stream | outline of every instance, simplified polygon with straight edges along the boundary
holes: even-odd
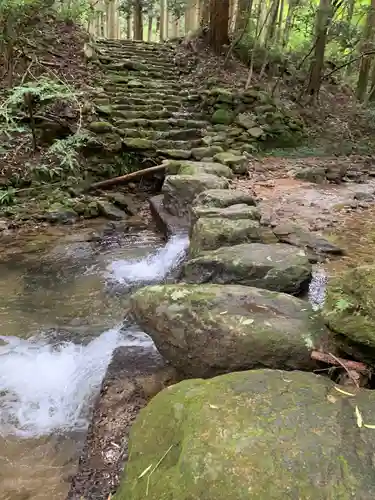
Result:
[[[184,235],[172,237],[166,244],[158,234],[145,230],[134,234],[116,235],[95,244],[76,234],[58,234],[52,244],[45,246],[25,244],[27,251],[0,263],[0,321],[2,326],[0,343],[0,500],[58,500],[66,497],[71,477],[76,469],[78,456],[84,442],[93,403],[114,349],[119,346],[138,345],[150,346],[151,339],[134,327],[122,328],[122,322],[129,293],[136,287],[145,284],[164,281],[183,258],[189,239]]]

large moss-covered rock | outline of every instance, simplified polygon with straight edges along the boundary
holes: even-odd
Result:
[[[233,172],[229,167],[224,165],[220,163],[213,162],[197,161],[191,161],[187,160],[183,161],[175,160],[166,160],[162,163],[165,164],[167,170],[169,174],[192,175],[198,175],[202,173],[215,175],[229,178],[233,178]]]
[[[226,219],[218,218],[204,217],[197,220],[192,229],[190,240],[190,257],[197,256],[200,252],[208,250],[214,250],[222,246],[229,246],[249,242],[258,242],[262,241],[262,231],[258,221],[251,219]]]
[[[144,287],[130,297],[131,311],[134,319],[146,333],[151,336],[160,352],[174,366],[190,376],[204,377],[223,372],[258,367],[266,367],[296,369],[311,369],[314,365],[310,358],[310,349],[318,347],[328,334],[321,319],[316,317],[307,303],[290,295],[238,285],[223,285],[209,284],[203,285],[179,284],[172,285]]]
[[[162,191],[164,196],[163,201],[165,208],[172,214],[178,216],[189,216],[191,204],[198,194],[208,189],[224,189],[228,187],[228,182],[225,178],[210,174],[200,174],[198,175],[171,175],[166,177],[163,186]]]
[[[223,189],[210,189],[199,194],[194,200],[194,206],[200,206],[224,208],[237,204],[245,204],[250,206],[254,206],[255,202],[254,197],[244,192],[239,190]]]
[[[237,204],[224,208],[211,207],[201,206],[192,207],[192,213],[194,218],[197,219],[201,217],[212,218],[219,218],[236,220],[243,219],[248,219],[260,221],[261,215],[258,209],[254,206],[250,206],[243,203],[241,204]]]
[[[340,343],[342,349],[348,353],[368,363],[375,364],[375,266],[361,266],[346,271],[330,280],[327,287],[325,304],[323,310],[323,315],[329,327],[338,334],[337,339]]]
[[[311,277],[311,265],[306,255],[302,250],[288,245],[278,244],[267,245],[258,243],[237,245],[230,247],[223,247],[211,252],[204,252],[194,259],[188,261],[184,264],[182,274],[184,281],[191,283],[202,283],[239,284],[294,294],[298,293],[305,289]]]
[[[221,124],[228,125],[232,123],[234,119],[234,113],[230,110],[222,108],[216,110],[213,114],[211,118],[212,123],[215,124]]]
[[[373,423],[374,391],[362,390],[353,398],[337,392],[329,379],[311,373],[258,370],[219,376],[210,380],[190,380],[179,383],[159,393],[140,414],[131,432],[129,461],[115,500],[253,500],[372,500],[375,496],[375,471],[373,464],[375,445],[375,431],[364,427],[358,428],[355,419],[355,406],[359,408],[366,422]]]

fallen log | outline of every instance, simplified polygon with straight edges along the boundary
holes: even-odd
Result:
[[[368,375],[371,373],[371,369],[363,363],[351,360],[347,360],[342,358],[339,358],[328,353],[324,353],[319,351],[312,351],[311,356],[312,359],[323,362],[329,364],[343,367],[348,370],[353,370],[360,373],[364,375]]]
[[[146,174],[163,170],[166,168],[166,165],[159,165],[151,167],[141,170],[140,170],[127,174],[113,178],[97,182],[90,185],[87,189],[87,191],[106,188],[119,184],[127,182],[142,176]]]

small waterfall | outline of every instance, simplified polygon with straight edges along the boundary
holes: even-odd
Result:
[[[162,281],[168,274],[180,264],[184,257],[188,248],[189,240],[188,236],[184,234],[179,234],[171,237],[165,246],[145,258],[128,261],[120,260],[112,262],[108,268],[108,277],[114,281],[127,285],[143,283],[150,283]]]
[[[121,346],[142,345],[149,348],[153,345],[151,339],[131,325],[124,328],[119,325],[106,331],[86,345],[79,344],[70,341],[56,342],[56,338],[42,331],[37,335],[27,340],[16,337],[0,336],[0,436],[13,435],[21,437],[32,437],[75,430],[83,430],[87,429],[89,412],[115,348]],[[145,283],[162,281],[182,260],[188,246],[188,235],[176,235],[169,240],[165,246],[142,258],[114,261],[107,267],[107,277],[121,284],[139,285]]]

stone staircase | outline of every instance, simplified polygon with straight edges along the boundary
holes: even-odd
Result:
[[[117,136],[117,144],[122,144],[122,149],[128,152],[133,152],[160,160],[167,158],[189,159],[192,155],[192,150],[204,145],[203,138],[210,124],[199,110],[200,97],[193,82],[189,81],[189,67],[176,61],[176,47],[169,44],[150,43],[122,40],[100,40],[95,43],[96,62],[105,72],[107,79],[102,92],[94,98],[94,102],[98,120],[91,123],[90,130],[98,134],[109,134]]]

